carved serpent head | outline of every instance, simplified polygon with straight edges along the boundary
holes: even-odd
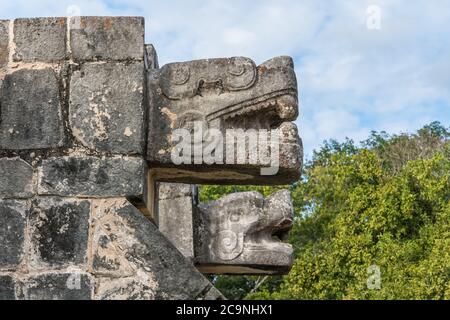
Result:
[[[147,159],[154,168],[162,167],[166,168],[171,166],[171,152],[175,149],[177,142],[174,133],[178,129],[186,129],[195,137],[195,124],[204,131],[219,130],[225,138],[228,129],[249,131],[253,130],[270,132],[278,128],[281,133],[280,138],[281,154],[279,175],[271,178],[264,177],[264,184],[272,184],[272,180],[278,184],[295,182],[299,178],[302,159],[302,145],[294,122],[298,115],[298,96],[297,81],[292,58],[281,56],[267,61],[258,66],[249,58],[239,57],[199,60],[166,64],[161,69],[150,70],[148,74],[149,100],[151,111]],[[249,184],[248,174],[254,177],[252,182],[259,184],[263,180],[258,177],[260,168],[265,167],[263,163],[247,161],[244,165],[227,165],[204,167],[205,172],[215,172],[226,168],[242,174],[242,178],[214,181],[220,183]],[[161,175],[159,180],[167,182],[186,182],[184,177],[195,171],[192,167],[186,165],[177,167],[181,170],[177,174]],[[201,143],[215,150],[219,149],[206,133]],[[207,179],[197,178],[188,182],[203,183],[214,180],[214,174]],[[229,141],[216,140],[215,144],[224,144]]]
[[[260,194],[256,192],[248,192],[232,194],[217,201],[199,205],[199,213],[203,228],[202,232],[206,234],[197,249],[197,258],[203,272],[227,273],[226,268],[227,264],[234,267],[232,272],[236,273],[236,265],[240,266],[243,273],[257,273],[262,270],[266,271],[270,269],[274,272],[285,272],[289,270],[292,263],[292,248],[290,244],[283,243],[292,227],[293,215],[293,207],[289,191],[283,190],[272,195],[266,199]]]

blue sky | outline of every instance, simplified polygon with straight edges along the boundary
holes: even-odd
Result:
[[[450,126],[450,1],[444,0],[391,1],[338,0],[282,0],[238,1],[164,0],[152,1],[136,0],[60,1],[48,0],[0,0],[1,18],[48,16],[65,16],[71,6],[78,6],[81,15],[137,15],[146,17],[146,42],[156,45],[161,63],[213,57],[248,56],[260,63],[276,55],[291,55],[295,59],[301,99],[301,115],[297,123],[304,142],[307,156],[325,140],[330,138],[343,139],[348,136],[356,141],[364,140],[372,130],[385,130],[391,133],[413,131],[434,120]],[[380,29],[367,28],[367,20],[376,17],[379,22]],[[380,10],[380,16],[372,15],[373,11],[367,11],[372,4]]]

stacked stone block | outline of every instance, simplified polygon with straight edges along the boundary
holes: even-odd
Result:
[[[154,225],[139,212],[133,204],[147,201],[147,168],[145,160],[147,119],[144,42],[144,18],[82,17],[76,24],[69,18],[49,18],[0,20],[0,299],[155,299],[219,297],[211,285],[159,232]]]
[[[198,188],[194,185],[170,183],[158,183],[158,192],[157,190],[158,200],[158,226],[163,235],[171,241],[186,258],[194,259],[195,255],[194,244],[194,217],[193,213],[196,209],[198,204]]]

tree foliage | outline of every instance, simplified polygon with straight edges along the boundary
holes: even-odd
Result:
[[[294,246],[296,258],[291,273],[285,277],[271,277],[262,282],[260,277],[216,277],[216,284],[229,298],[266,299],[450,299],[450,131],[435,121],[414,134],[391,135],[373,132],[371,136],[358,147],[350,139],[340,143],[332,140],[325,143],[307,164],[301,181],[291,186],[296,214],[293,230],[289,241]],[[207,187],[202,190],[202,200],[218,198],[224,194],[235,191],[234,187]],[[367,284],[373,279],[371,266],[380,272],[380,288],[374,288]],[[266,187],[258,187],[266,196],[275,189]],[[231,290],[233,283],[244,290],[237,294]]]

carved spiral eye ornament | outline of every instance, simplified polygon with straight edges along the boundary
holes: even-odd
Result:
[[[243,234],[234,232],[230,230],[226,230],[220,232],[216,237],[216,242],[214,246],[214,250],[216,254],[221,260],[228,261],[236,259],[243,251]]]

